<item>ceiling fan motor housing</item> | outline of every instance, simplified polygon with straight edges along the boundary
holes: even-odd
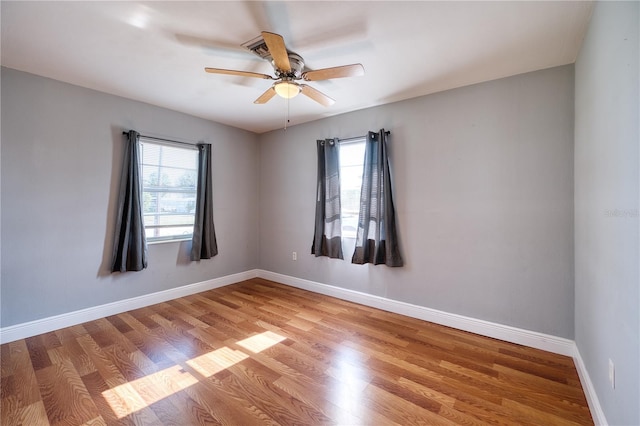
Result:
[[[304,68],[304,62],[302,57],[294,52],[287,50],[287,55],[289,59],[291,69],[288,71],[278,69],[262,35],[255,38],[241,45],[246,48],[261,58],[270,62],[274,68],[277,78],[300,79]]]
[[[277,77],[282,78],[301,79],[301,75],[304,68],[304,62],[301,56],[293,52],[287,51],[290,65],[291,69],[288,71],[278,70],[273,59],[271,62],[274,67]]]

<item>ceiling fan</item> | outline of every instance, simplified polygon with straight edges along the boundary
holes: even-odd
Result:
[[[263,31],[260,36],[242,45],[264,59],[270,61],[274,69],[275,77],[267,74],[207,67],[205,71],[209,73],[233,75],[237,76],[276,80],[274,84],[253,102],[257,104],[265,104],[277,94],[286,99],[292,98],[301,93],[324,106],[331,106],[335,100],[312,87],[297,81],[318,81],[336,78],[360,76],[364,75],[364,67],[360,64],[355,64],[308,71],[304,71],[304,62],[302,57],[286,48],[283,37],[274,33]]]

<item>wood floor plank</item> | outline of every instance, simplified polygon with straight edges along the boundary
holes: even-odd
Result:
[[[32,404],[24,406],[16,401],[9,399],[6,400],[2,399],[2,410],[0,415],[1,425],[50,426],[47,415],[43,401],[38,401]]]
[[[202,381],[195,385],[185,389],[185,392],[202,406],[213,416],[223,424],[230,425],[251,425],[256,424],[277,425],[278,423],[269,416],[262,407],[256,405],[244,399],[243,395],[238,395],[222,380],[213,377],[206,381]]]
[[[96,366],[96,370],[102,377],[109,386],[114,387],[126,383],[126,379],[118,369],[117,365],[113,364],[111,360],[97,343],[93,339],[91,335],[78,337],[77,341],[90,358],[92,363]]]
[[[43,339],[43,335],[38,335],[25,339],[32,365],[35,370],[45,368],[51,365],[51,361],[48,355],[47,349],[44,344]]]
[[[83,376],[81,378],[87,390],[98,410],[101,414],[101,418],[109,425],[116,425],[129,426],[134,424],[132,420],[128,419],[126,416],[120,417],[118,416],[119,412],[124,412],[124,407],[119,410],[117,408],[121,403],[119,399],[111,398],[110,395],[105,396],[104,392],[107,392],[110,388],[99,373],[96,371]],[[112,403],[117,404],[115,408]]]
[[[363,401],[364,405],[388,418],[393,421],[400,424],[444,426],[456,425],[456,424],[428,410],[418,406],[392,393],[390,393],[372,384],[365,389]]]
[[[37,380],[25,339],[6,344],[9,348],[8,352],[9,356],[10,369],[13,374],[6,377],[12,377],[12,387],[10,396],[14,396],[17,404],[16,407],[23,408],[31,405],[41,400],[41,397]]]
[[[238,364],[229,369],[235,374],[224,379],[227,385],[237,393],[261,408],[275,421],[280,424],[329,424],[331,420],[320,411],[287,393],[269,381],[262,380],[262,376],[254,371]]]
[[[590,425],[594,424],[572,358],[489,338],[257,278],[1,345],[0,350],[0,420],[3,425],[180,425],[395,425]]]
[[[78,372],[80,376],[96,371],[96,368],[88,355],[78,343],[76,339],[65,341],[64,345],[47,351],[52,362],[52,363],[57,364],[67,360],[71,361]]]
[[[49,422],[53,425],[62,424],[81,424],[98,416],[99,412],[76,370],[73,364],[69,359],[36,371],[36,377],[38,381],[42,398]]]
[[[301,386],[300,383],[285,376],[281,376],[272,383],[284,392],[302,403],[300,406],[307,406],[312,408],[323,415],[322,419],[316,418],[313,424],[331,424],[335,423],[348,424],[362,424],[362,420],[357,417],[349,410],[343,410],[320,396],[323,395],[305,386]]]

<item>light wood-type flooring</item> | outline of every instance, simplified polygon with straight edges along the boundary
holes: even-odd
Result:
[[[480,336],[259,279],[251,280],[2,345],[1,350],[1,425],[23,425],[239,425],[272,424],[291,425],[451,425],[582,425],[593,424],[572,358],[562,356]]]

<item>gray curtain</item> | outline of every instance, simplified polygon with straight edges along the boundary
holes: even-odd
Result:
[[[199,160],[197,186],[196,205],[194,226],[192,242],[191,261],[198,261],[202,259],[209,259],[218,254],[217,244],[213,219],[212,182],[211,157],[211,144],[198,144]]]
[[[139,271],[147,267],[147,249],[145,232],[143,220],[142,199],[139,159],[139,134],[132,130],[127,134],[127,138],[120,187],[112,264],[111,272]]]
[[[381,129],[379,133],[369,132],[365,147],[365,154],[358,226],[355,250],[351,263],[360,264],[370,263],[398,267],[403,265],[403,260],[400,253],[395,220],[395,210],[393,202],[389,164],[387,154],[387,136],[385,130]]]
[[[343,259],[341,236],[341,205],[340,201],[339,150],[337,139],[317,140],[317,187],[315,229],[311,253],[317,257],[322,256]]]

